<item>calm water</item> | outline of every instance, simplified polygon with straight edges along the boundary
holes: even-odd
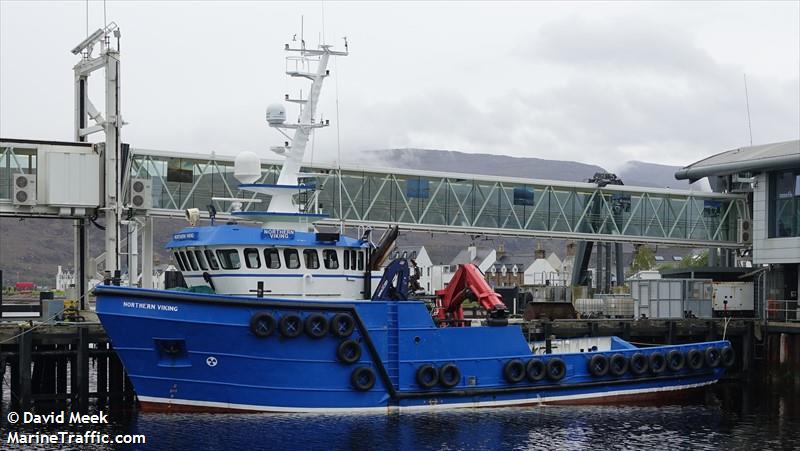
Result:
[[[87,445],[62,448],[70,449],[238,450],[354,450],[563,449],[796,449],[800,450],[800,385],[766,386],[760,383],[724,383],[711,388],[693,404],[657,406],[552,406],[388,415],[210,414],[131,414],[118,416],[108,425],[96,429],[109,434],[125,433],[146,434],[147,445],[109,446]],[[2,417],[2,449],[10,429],[6,420],[5,408]],[[47,446],[18,445],[16,449],[54,449]]]

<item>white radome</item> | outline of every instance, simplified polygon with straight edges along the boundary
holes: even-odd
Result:
[[[282,104],[276,103],[268,106],[266,113],[266,119],[269,124],[273,125],[277,125],[285,123],[286,119],[286,109]]]
[[[261,166],[260,159],[254,152],[245,151],[238,154],[234,162],[234,176],[240,183],[245,184],[255,183],[261,176]]]

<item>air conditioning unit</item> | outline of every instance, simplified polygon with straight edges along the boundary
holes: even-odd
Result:
[[[129,207],[136,209],[142,209],[144,210],[152,208],[152,184],[150,179],[138,178],[132,178],[130,184],[130,200]]]
[[[27,174],[15,174],[13,181],[14,185],[13,192],[13,205],[36,205],[36,176]]]
[[[751,220],[747,219],[738,219],[738,229],[737,242],[741,244],[747,244],[752,243],[752,224]]]

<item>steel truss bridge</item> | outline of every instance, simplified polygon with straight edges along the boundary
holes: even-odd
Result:
[[[396,224],[407,230],[497,235],[530,236],[610,242],[641,242],[702,247],[743,247],[737,240],[739,219],[750,219],[745,196],[681,190],[611,185],[599,188],[596,184],[405,170],[364,168],[314,163],[303,170],[309,176],[305,184],[315,188],[296,193],[307,211],[329,215],[320,223],[355,226],[380,226]],[[230,208],[230,201],[213,201],[212,197],[268,201],[265,196],[239,191],[233,173],[233,157],[208,156],[138,149],[131,149],[128,178],[150,178],[152,186],[152,208],[140,214],[155,216],[183,216],[185,208],[205,209],[211,203],[222,212]],[[0,148],[0,206],[11,207],[13,173],[36,173],[36,150]],[[261,183],[276,183],[281,162],[264,160]],[[245,202],[243,210],[256,210],[265,203]]]
[[[745,196],[681,190],[611,185],[600,187],[591,183],[565,182],[451,173],[312,164],[303,169],[308,176],[306,184],[315,188],[296,193],[308,212],[323,213],[330,216],[320,223],[355,226],[387,226],[396,223],[406,230],[542,237],[610,242],[641,242],[700,247],[743,247],[737,240],[739,219],[750,219]],[[244,211],[262,209],[268,197],[238,191],[233,172],[233,158],[133,149],[129,173],[131,177],[148,178],[152,181],[153,201],[149,214],[156,216],[182,216],[185,208],[205,209],[211,203],[220,211],[228,211],[230,203],[226,201],[212,201],[212,197],[239,198],[257,201],[244,203]],[[276,183],[281,166],[280,162],[263,160],[261,183]]]

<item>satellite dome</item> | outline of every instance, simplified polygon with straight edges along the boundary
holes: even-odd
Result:
[[[286,111],[285,107],[281,104],[276,103],[268,106],[266,113],[266,119],[269,124],[273,125],[277,125],[285,123],[286,119]]]
[[[234,176],[240,183],[244,184],[255,183],[261,176],[261,165],[259,157],[253,152],[246,151],[238,154],[234,162]]]

